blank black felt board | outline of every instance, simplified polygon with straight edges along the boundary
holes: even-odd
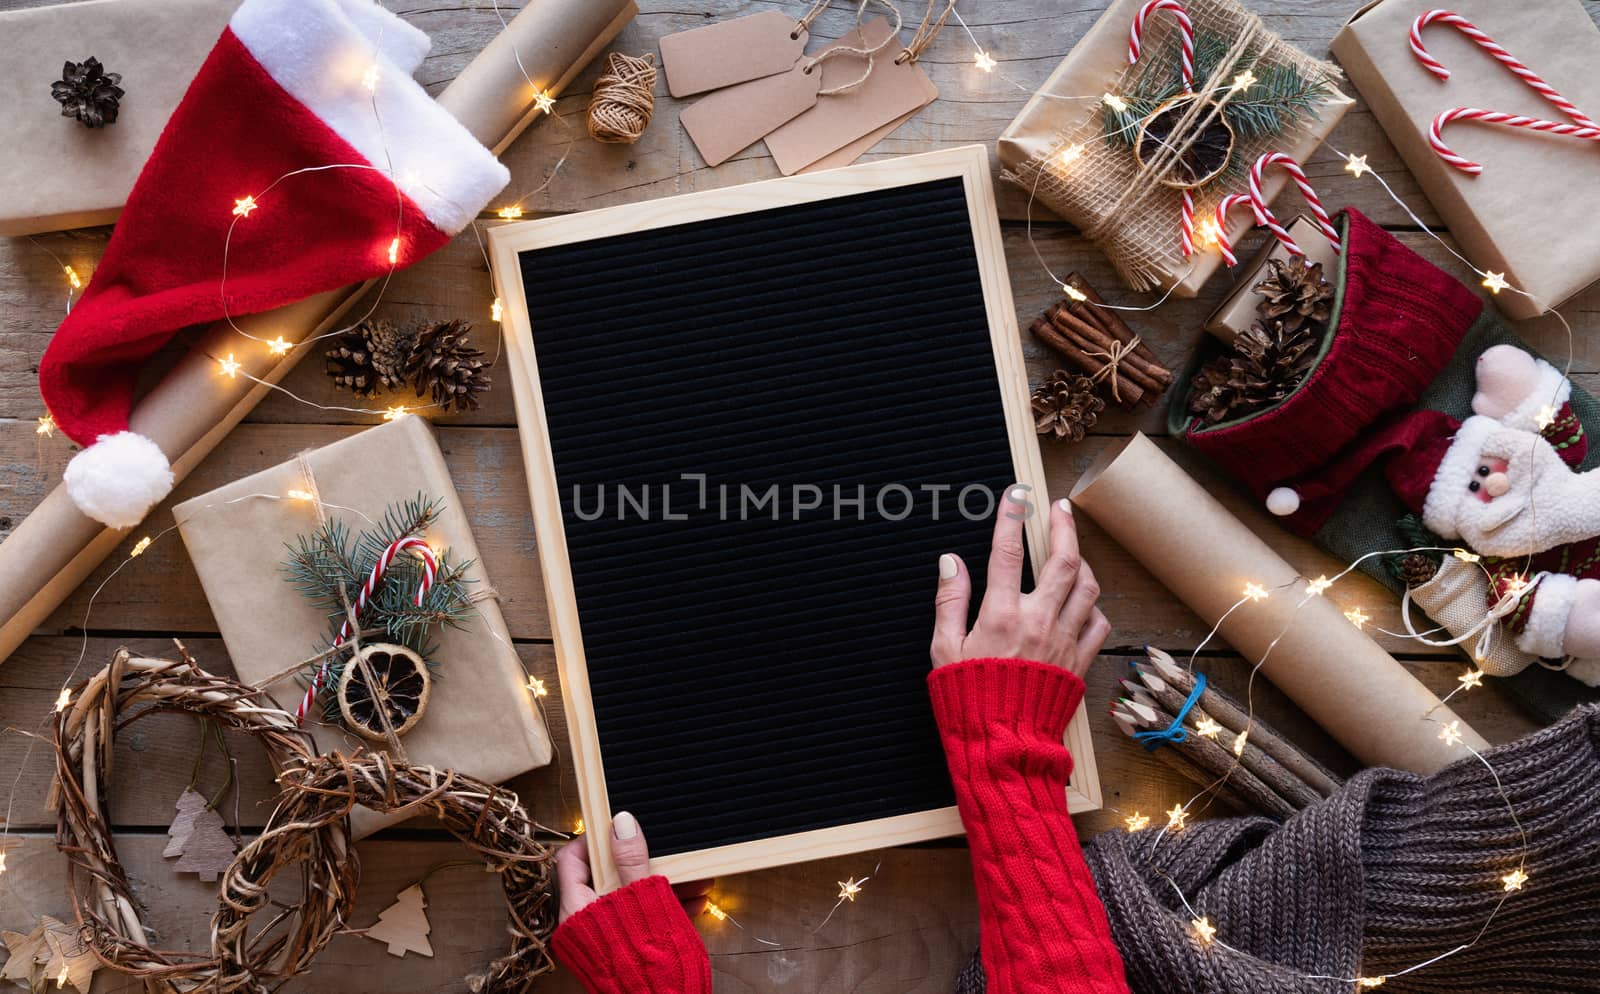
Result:
[[[593,825],[627,809],[642,821],[659,867],[682,879],[952,833],[960,826],[925,687],[937,555],[961,553],[980,580],[997,499],[1015,479],[1041,486],[993,211],[983,150],[949,152],[500,229],[493,239],[537,522],[586,818]],[[1076,807],[1093,806],[1098,786],[1080,783]]]

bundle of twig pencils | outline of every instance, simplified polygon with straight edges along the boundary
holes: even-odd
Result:
[[[1157,758],[1241,812],[1253,811],[1283,819],[1333,793],[1340,785],[1340,780],[1261,720],[1218,689],[1204,684],[1203,677],[1186,670],[1161,650],[1150,649],[1148,662],[1134,664],[1134,678],[1122,681],[1127,695],[1114,704],[1110,713],[1125,732],[1151,749]]]

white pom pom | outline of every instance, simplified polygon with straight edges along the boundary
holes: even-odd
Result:
[[[172,490],[174,479],[167,457],[151,439],[130,431],[101,436],[71,460],[64,473],[64,481],[70,497],[85,514],[113,528],[126,529],[138,525],[151,508]]]
[[[1288,487],[1278,487],[1271,491],[1266,498],[1266,506],[1271,513],[1277,516],[1290,516],[1300,509],[1300,497],[1296,491]]]

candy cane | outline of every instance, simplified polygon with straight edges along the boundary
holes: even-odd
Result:
[[[1194,240],[1194,201],[1192,192],[1188,189],[1183,189],[1181,193],[1180,236],[1180,245],[1182,253],[1185,258],[1192,256],[1195,247]]]
[[[357,597],[354,614],[358,617],[364,611],[369,600],[378,588],[383,576],[399,554],[408,550],[413,551],[421,562],[423,574],[412,603],[420,607],[436,579],[438,564],[436,555],[424,540],[415,536],[405,536],[390,544],[374,564]],[[327,678],[331,664],[331,657],[320,666],[297,710],[297,721],[303,724],[305,716],[313,705]],[[352,632],[352,621],[348,614],[333,643],[334,648],[343,644]]]
[[[1454,26],[1516,75],[1527,85],[1578,125],[1591,128],[1600,128],[1598,124],[1586,116],[1570,101],[1540,76],[1506,50],[1470,21],[1455,12],[1435,8],[1419,16],[1414,21],[1409,32],[1410,46],[1415,56],[1427,70],[1442,80],[1448,80],[1452,73],[1428,53],[1421,41],[1421,29],[1433,23],[1442,23]]]
[[[1236,265],[1238,260],[1232,251],[1227,234],[1227,216],[1236,206],[1247,205],[1251,208],[1256,224],[1265,225],[1293,254],[1304,255],[1288,233],[1269,212],[1263,213],[1249,194],[1235,193],[1222,198],[1215,210],[1215,221],[1217,246],[1226,265],[1230,267]]]
[[[1182,82],[1186,92],[1193,92],[1194,64],[1194,31],[1192,22],[1183,5],[1176,0],[1149,0],[1136,12],[1130,31],[1128,51],[1128,61],[1130,65],[1136,63],[1139,58],[1143,34],[1147,18],[1157,11],[1166,10],[1171,12],[1179,28],[1180,36]]]
[[[1341,248],[1340,236],[1301,167],[1295,159],[1281,152],[1274,152],[1261,155],[1252,166],[1249,179],[1250,196],[1259,216],[1272,216],[1260,186],[1261,178],[1265,169],[1272,165],[1279,165],[1288,173],[1299,189],[1312,213],[1317,227],[1333,246],[1336,252]],[[1298,248],[1288,236],[1286,230],[1279,234],[1280,226],[1272,231],[1289,250],[1299,253]]]
[[[1480,175],[1483,169],[1481,164],[1455,153],[1442,139],[1442,130],[1445,125],[1455,120],[1471,120],[1546,133],[1573,137],[1590,141],[1600,141],[1600,126],[1584,126],[1543,120],[1476,108],[1459,107],[1441,113],[1434,120],[1430,128],[1429,139],[1431,147],[1444,161],[1470,175]]]

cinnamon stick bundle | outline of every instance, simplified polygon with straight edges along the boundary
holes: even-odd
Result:
[[[1086,298],[1082,300],[1066,298],[1056,303],[1030,325],[1030,331],[1084,373],[1106,383],[1114,399],[1130,409],[1142,402],[1152,407],[1173,380],[1173,374],[1162,366],[1152,350],[1142,342],[1116,312],[1107,308],[1104,301],[1078,273],[1071,273],[1065,283]]]

